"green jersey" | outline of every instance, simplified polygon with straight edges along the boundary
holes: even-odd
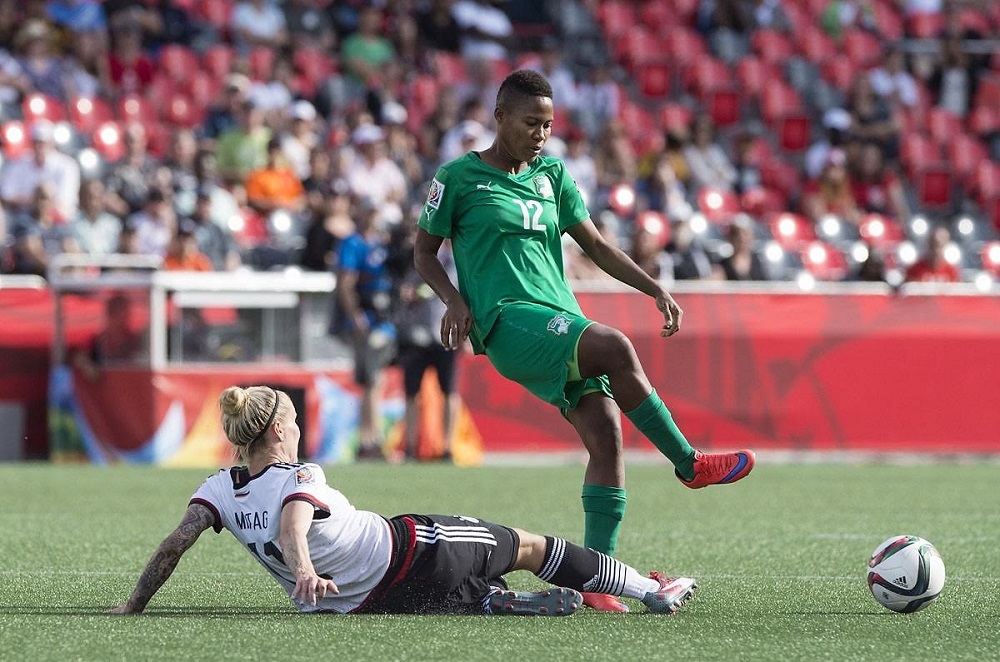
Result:
[[[522,173],[510,174],[485,164],[474,151],[440,167],[432,183],[418,225],[428,233],[451,239],[458,278],[458,287],[472,314],[473,326],[470,336],[476,353],[483,353],[485,340],[504,306],[514,303],[535,303],[560,311],[582,314],[564,274],[561,235],[566,229],[587,219],[589,214],[575,183],[560,159],[538,156]]]

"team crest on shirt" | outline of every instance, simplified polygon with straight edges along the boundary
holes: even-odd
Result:
[[[551,183],[547,176],[543,175],[539,175],[532,179],[533,184],[538,195],[543,198],[552,198],[554,197]]]
[[[549,321],[547,325],[547,330],[556,335],[564,335],[568,333],[571,322],[567,317],[561,314],[558,314]]]
[[[300,467],[296,469],[295,478],[296,484],[300,484],[314,483],[314,475],[310,468],[306,467]]]
[[[435,178],[433,178],[429,188],[426,204],[427,207],[433,209],[438,209],[444,194],[445,186]]]

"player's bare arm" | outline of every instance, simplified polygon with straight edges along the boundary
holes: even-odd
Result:
[[[417,272],[445,304],[447,308],[441,324],[441,342],[446,349],[457,350],[467,338],[471,330],[472,318],[470,310],[456,287],[452,282],[438,256],[438,251],[443,241],[442,237],[436,236],[418,227],[414,251],[414,265]]]
[[[664,316],[664,324],[661,331],[661,336],[667,337],[677,332],[680,328],[683,315],[683,311],[668,292],[655,280],[639,267],[624,251],[608,243],[597,230],[592,221],[588,219],[569,228],[567,232],[598,267],[619,281],[655,298],[657,307]]]
[[[315,571],[309,552],[307,534],[313,518],[314,508],[310,503],[296,500],[291,501],[282,508],[279,536],[279,543],[285,563],[296,579],[296,584],[291,597],[307,604],[314,605],[328,593],[338,593],[339,589],[331,579],[319,577]]]
[[[166,581],[175,569],[181,557],[195,542],[203,531],[212,526],[215,520],[211,511],[203,505],[195,503],[189,505],[180,524],[163,541],[147,564],[129,598],[125,603],[109,610],[108,614],[126,614],[141,613],[153,596]]]

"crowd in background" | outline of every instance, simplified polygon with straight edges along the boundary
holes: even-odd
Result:
[[[976,251],[994,236],[988,192],[975,204],[965,188],[938,209],[926,209],[907,157],[928,111],[944,110],[963,127],[979,110],[982,86],[998,77],[999,13],[963,0],[834,0],[802,3],[777,0],[647,0],[640,2],[493,0],[241,0],[106,0],[0,0],[0,114],[4,162],[0,174],[0,270],[45,275],[51,257],[62,252],[147,254],[161,257],[164,270],[274,269],[294,265],[310,270],[337,270],[339,247],[369,225],[390,244],[414,223],[432,175],[440,163],[491,144],[495,90],[505,74],[517,67],[537,68],[553,83],[556,120],[547,152],[565,159],[600,229],[654,276],[667,279],[789,280],[819,254],[817,278],[959,280],[990,266]],[[630,54],[634,29],[654,30],[660,20],[676,21],[677,42],[686,34],[731,71],[759,54],[758,35],[800,38],[803,18],[833,44],[853,30],[874,35],[880,56],[849,81],[849,89],[813,105],[822,90],[809,87],[810,139],[786,150],[760,100],[744,98],[740,121],[720,126],[701,91],[675,66],[661,95],[643,88],[644,61]],[[998,127],[987,123],[981,132],[960,130],[987,165],[996,165]],[[582,281],[607,278],[574,247],[566,245],[567,273]],[[814,85],[819,70],[789,53],[782,81]],[[815,245],[783,242],[781,224],[804,224]],[[660,116],[663,104],[682,110],[679,120],[645,126],[639,119]],[[910,35],[912,17],[934,19],[930,35]],[[881,9],[903,22],[903,34],[893,37]],[[617,10],[636,25],[615,25]],[[883,226],[882,234],[872,233],[872,213]]]

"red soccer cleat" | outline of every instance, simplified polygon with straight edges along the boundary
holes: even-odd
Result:
[[[597,611],[622,613],[623,612],[629,612],[630,608],[625,604],[616,596],[602,593],[582,592],[583,600],[583,604]]]
[[[688,482],[675,471],[678,478],[685,486],[694,489],[716,484],[727,484],[735,482],[747,476],[753,468],[755,463],[755,456],[752,450],[743,450],[726,453],[706,453],[696,450],[694,465],[695,477]]]
[[[698,585],[695,579],[683,577],[664,577],[661,573],[654,571],[650,573],[650,578],[658,582],[660,587],[655,591],[649,592],[641,599],[650,613],[673,614],[691,598]]]

